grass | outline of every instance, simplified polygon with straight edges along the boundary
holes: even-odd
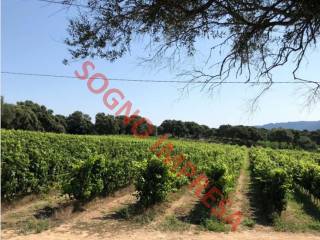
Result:
[[[165,220],[161,223],[160,228],[161,230],[166,231],[177,231],[181,232],[190,229],[190,224],[188,224],[182,221],[175,216],[169,216],[165,218]]]
[[[62,221],[55,217],[55,212],[60,208],[56,207],[65,200],[52,194],[51,194],[45,196],[41,196],[37,199],[32,199],[32,202],[26,202],[22,200],[20,205],[16,204],[19,209],[9,211],[2,214],[2,218],[1,225],[2,229],[6,229],[13,230],[18,234],[24,235],[34,233],[39,233],[48,229],[59,225]]]
[[[154,220],[155,218],[159,213],[159,209],[155,208],[157,207],[152,207],[148,209],[144,210],[142,210],[137,204],[133,204],[125,207],[117,211],[113,214],[114,218],[120,220],[128,220],[141,225],[147,224]]]
[[[42,220],[34,219],[29,219],[27,220],[22,222],[18,224],[19,231],[17,231],[21,234],[42,233],[41,232],[49,229],[50,227],[50,223],[48,219],[40,219]]]
[[[242,221],[242,225],[250,229],[253,229],[256,224],[255,220],[254,220],[250,218],[246,218]]]
[[[273,225],[276,231],[280,231],[287,232],[287,231],[292,232],[320,232],[320,208],[315,204],[311,201],[310,197],[301,192],[298,188],[289,197],[287,210],[282,213],[280,217],[275,217]]]
[[[207,230],[217,232],[226,232],[230,231],[230,225],[225,223],[221,221],[215,217],[210,215],[210,210],[204,206],[201,202],[198,202],[191,211],[189,215],[185,220],[186,221],[192,224],[198,225],[202,230]]]
[[[105,216],[104,218],[107,219],[125,220],[130,221],[135,224],[145,225],[153,221],[156,217],[161,215],[165,213],[166,209],[170,208],[170,204],[177,200],[187,191],[186,188],[181,188],[183,189],[180,189],[176,192],[169,194],[168,199],[165,201],[157,204],[146,209],[145,209],[141,206],[140,206],[138,202],[134,203],[128,204],[124,207],[117,210],[113,213]]]
[[[27,216],[23,216],[18,214],[13,214],[12,217],[15,217],[15,220],[8,220],[10,221],[4,220],[1,225],[2,229],[11,229],[15,231],[18,234],[27,235],[25,234],[39,233],[43,231],[47,230],[50,228],[58,225],[58,221],[53,221],[50,219],[38,219],[35,217],[31,215]]]
[[[251,187],[250,164],[249,157],[248,155],[248,157],[244,162],[242,170],[244,186],[240,189],[240,193],[244,196],[241,203],[241,210],[243,218],[242,217],[241,227],[244,227],[249,229],[253,229],[256,224],[256,220],[254,219],[254,215],[252,212],[250,201],[251,195],[251,191],[250,193]],[[237,198],[237,196],[234,197]],[[238,199],[233,200],[234,201]]]
[[[230,230],[230,225],[225,224],[217,219],[215,218],[209,218],[211,219],[206,219],[205,221],[201,223],[201,226],[206,230],[212,231],[215,232],[229,232]]]

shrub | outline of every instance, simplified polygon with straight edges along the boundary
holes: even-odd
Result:
[[[98,155],[100,156],[91,157],[86,160],[79,161],[73,164],[70,172],[65,177],[62,185],[63,189],[63,193],[67,194],[72,197],[78,200],[82,201],[86,201],[91,199],[102,194],[104,189],[104,179],[106,171],[107,160],[104,156]]]
[[[288,194],[291,188],[291,184],[289,175],[288,174],[284,169],[276,168],[270,172],[270,177],[269,181],[265,184],[266,188],[264,190],[264,196],[267,201],[266,207],[270,209],[270,212],[277,212],[275,213],[281,214],[282,211],[286,209],[288,198]]]
[[[211,219],[206,219],[202,224],[202,226],[206,229],[210,231],[217,232],[227,232],[227,230],[228,226],[227,226],[223,223],[219,221],[220,220],[213,218],[209,218]]]
[[[249,228],[253,228],[256,224],[255,220],[250,218],[245,218],[242,223],[242,225],[248,227]]]
[[[32,172],[28,171],[29,163],[30,163],[28,155],[22,150],[24,148],[20,142],[14,141],[14,139],[8,139],[4,144],[2,139],[2,143],[1,160],[1,194],[2,198],[8,200],[12,199],[18,195],[23,195],[29,192],[30,187],[35,185],[35,180]]]
[[[171,189],[171,177],[169,172],[169,168],[159,159],[154,157],[150,161],[149,160],[145,169],[141,169],[139,173],[135,182],[135,186],[138,193],[139,202],[143,207],[147,207],[152,205],[156,203],[164,201]]]
[[[103,192],[104,196],[114,192],[120,188],[128,186],[132,181],[134,174],[134,169],[133,162],[122,158],[123,159],[112,159],[106,162],[106,166],[104,171],[103,180],[104,189]]]
[[[250,158],[252,163],[251,167],[253,182],[259,194],[263,209],[272,219],[275,214],[280,215],[282,211],[286,209],[287,202],[287,198],[288,194],[292,187],[292,178],[286,169],[280,167],[280,161],[278,158],[272,159],[276,156],[271,156],[268,154],[272,153],[261,149],[254,149],[250,151]]]

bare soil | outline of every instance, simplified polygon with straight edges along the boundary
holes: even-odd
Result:
[[[161,231],[157,226],[165,217],[185,210],[185,207],[180,210],[180,205],[193,205],[195,200],[190,192],[185,192],[165,209],[162,215],[155,218],[153,222],[149,224],[138,226],[133,226],[130,222],[112,217],[116,211],[130,204],[134,204],[136,200],[131,188],[116,194],[115,196],[97,200],[85,206],[82,212],[74,214],[68,214],[65,218],[64,222],[58,226],[37,234],[22,235],[11,229],[5,229],[0,232],[3,239],[18,240],[58,240],[62,239],[71,240],[97,240],[101,239],[136,240],[170,239],[203,240],[215,239],[228,240],[308,240],[320,240],[320,234],[292,233],[288,233],[276,232],[269,229],[262,229],[244,230],[236,232],[224,233],[217,233],[204,231],[194,228],[183,232],[165,231]],[[15,214],[22,209],[26,209],[21,206],[16,209],[12,209]],[[11,211],[7,211],[3,217],[6,218]],[[30,207],[30,203],[28,203],[23,207]],[[237,204],[237,208],[242,206]],[[240,183],[242,178],[240,177]]]
[[[316,240],[320,239],[320,236],[302,233],[298,234],[294,233],[286,233],[263,231],[247,231],[227,233],[199,232],[194,231],[182,232],[164,232],[146,228],[130,230],[131,231],[123,231],[115,229],[105,232],[103,235],[99,234],[93,234],[90,232],[84,230],[75,232],[71,230],[70,225],[63,225],[56,229],[43,232],[39,234],[33,234],[25,236],[18,236],[9,232],[5,232],[1,235],[3,239],[20,240],[55,240],[59,239],[74,240],[93,240],[106,239],[129,240],[142,240],[165,239],[170,239],[175,240],[179,239],[194,240],[207,240],[211,239],[232,240]]]
[[[60,209],[59,214],[53,217],[63,221],[57,225],[54,225],[40,233],[22,234],[14,228],[6,228],[1,230],[1,238],[11,240],[88,240],[112,239],[123,240],[151,240],[155,239],[182,240],[210,240],[214,239],[225,240],[320,240],[320,233],[301,233],[279,232],[274,231],[272,227],[267,227],[260,225],[256,225],[253,229],[249,230],[243,227],[236,232],[222,233],[218,233],[202,230],[195,226],[191,226],[188,230],[180,231],[165,231],[160,227],[162,222],[168,217],[173,216],[187,216],[197,202],[198,199],[192,193],[187,190],[175,195],[174,199],[160,207],[161,211],[157,211],[157,215],[150,223],[144,224],[137,224],[118,216],[119,211],[136,203],[135,193],[133,188],[129,187],[118,192],[113,196],[102,199],[94,200],[83,207],[82,211],[73,212],[70,207]],[[1,217],[3,222],[24,220],[24,215],[34,216],[34,212],[48,208],[44,199],[30,201],[23,201],[10,208],[6,208]],[[250,206],[247,195],[248,191],[248,177],[246,171],[242,170],[240,175],[235,193],[232,199],[233,203],[231,210],[242,210],[246,216],[250,217]],[[51,199],[47,204],[54,206],[62,206],[60,204]]]

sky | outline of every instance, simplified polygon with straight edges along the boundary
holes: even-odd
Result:
[[[141,58],[146,57],[148,53],[143,45],[147,42],[143,39],[135,40],[130,53],[116,62],[112,63],[102,59],[86,59],[72,62],[68,65],[63,65],[63,59],[70,58],[67,47],[64,43],[67,33],[68,20],[74,15],[75,9],[62,10],[60,5],[43,3],[36,0],[2,0],[1,5],[1,71],[5,71],[73,76],[76,70],[81,71],[82,64],[87,60],[93,61],[96,70],[89,70],[90,74],[101,73],[110,78],[169,80],[181,80],[176,76],[183,70],[193,69],[207,53],[211,43],[200,39],[196,44],[199,50],[193,58],[186,58],[180,63],[171,68],[162,68],[155,63],[151,64],[142,64]],[[215,93],[209,93],[198,88],[193,88],[188,92],[182,90],[185,84],[171,83],[141,83],[110,81],[109,87],[121,89],[125,96],[125,100],[131,100],[134,109],[139,109],[141,115],[150,119],[153,123],[159,125],[164,119],[173,119],[187,121],[193,121],[213,127],[217,127],[222,124],[241,125],[258,125],[274,122],[303,121],[320,120],[320,103],[311,107],[305,107],[302,95],[305,88],[301,89],[301,85],[275,85],[259,101],[258,109],[253,112],[249,111],[250,107],[250,100],[258,94],[258,89],[247,85],[225,85]],[[20,101],[30,100],[46,106],[51,109],[57,114],[69,115],[74,111],[79,110],[90,115],[94,119],[95,113],[102,112],[113,115],[117,109],[113,111],[107,109],[103,103],[102,95],[94,94],[88,90],[86,82],[73,78],[55,78],[1,74],[1,93],[6,102],[13,103]],[[300,74],[306,78],[319,80],[319,70],[320,48],[309,51],[307,60],[302,66]],[[291,81],[290,65],[278,71],[274,76],[275,81]]]

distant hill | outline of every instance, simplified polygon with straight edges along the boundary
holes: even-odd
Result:
[[[296,122],[291,122],[275,123],[271,123],[260,126],[256,126],[258,127],[267,128],[265,129],[282,128],[298,130],[305,130],[312,131],[319,130],[320,128],[320,121],[298,121]]]

